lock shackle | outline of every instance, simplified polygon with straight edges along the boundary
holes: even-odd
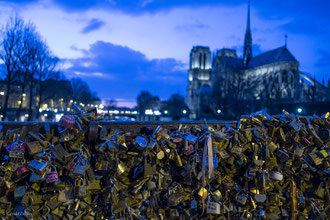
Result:
[[[51,168],[51,167],[55,169],[52,171],[57,171],[56,166],[52,164],[49,164],[47,168]]]
[[[81,165],[81,164],[83,160],[84,161],[85,161],[84,165],[81,166],[83,166],[87,167],[88,163],[88,159],[86,158],[82,158],[81,156],[81,159],[77,165]]]
[[[80,186],[81,184],[82,182],[83,184],[84,178],[83,177],[79,177],[75,179],[75,183],[74,184],[75,186]],[[80,184],[78,185],[77,185],[77,181],[80,180],[81,180]]]
[[[32,209],[34,202],[32,195],[31,197],[32,193],[27,192],[23,197],[21,200],[22,205],[25,200],[25,198],[28,198],[29,200],[29,204],[28,202],[29,206],[24,208],[26,209],[24,210],[32,210]]]

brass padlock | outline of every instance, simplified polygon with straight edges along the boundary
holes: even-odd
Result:
[[[34,155],[42,152],[43,151],[43,147],[40,145],[39,141],[34,141],[32,142],[27,142],[26,145],[27,151],[28,149],[29,154],[33,156]]]
[[[82,197],[86,196],[86,186],[84,182],[84,179],[80,177],[81,178],[76,179],[75,184],[74,193],[76,197],[82,198]]]

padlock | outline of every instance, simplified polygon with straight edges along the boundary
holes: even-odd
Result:
[[[136,147],[137,145],[137,149],[142,150],[144,150],[147,146],[147,141],[144,137],[138,136],[137,136],[135,140],[136,140],[137,144]]]
[[[67,163],[65,167],[67,171],[72,172],[76,165],[81,161],[81,157],[79,156],[75,156],[71,161]]]
[[[80,176],[84,175],[86,168],[88,164],[88,160],[86,158],[82,159],[74,168],[72,172],[74,174],[72,175]]]
[[[10,162],[15,163],[17,165],[23,165],[25,161],[24,156],[24,152],[20,150],[12,151],[13,150],[9,151],[9,158]]]
[[[75,180],[75,185],[74,192],[75,196],[81,198],[85,196],[86,196],[86,186],[84,182],[84,179],[81,177],[80,177]]]
[[[255,193],[254,198],[257,203],[264,203],[265,202],[267,198],[265,194],[256,194]]]
[[[211,202],[210,199],[211,195],[209,195],[208,198],[206,206],[206,212],[207,214],[211,214],[220,215],[221,213],[220,207],[219,200],[216,195],[217,202]]]
[[[268,174],[270,174],[270,177],[271,179],[280,181],[283,180],[283,176],[280,172],[276,171],[272,171]]]
[[[21,181],[23,179],[27,177],[30,173],[30,172],[27,168],[23,166],[24,167],[19,167],[16,171],[16,177],[15,182]]]
[[[245,205],[247,201],[247,196],[242,194],[239,194],[237,197],[236,201],[242,205]]]
[[[152,165],[148,163],[147,162],[146,158],[144,161],[143,168],[143,173],[144,177],[152,176],[156,174],[156,165]]]
[[[171,210],[170,208],[170,219],[179,219],[180,215],[177,209],[172,208]]]
[[[198,137],[194,136],[196,135],[189,134],[185,136],[185,140],[189,141],[187,142],[193,144],[197,141]]]
[[[100,160],[98,161],[97,161],[95,165],[95,169],[99,171],[107,171],[109,167],[109,162],[104,160]]]
[[[53,165],[51,165],[49,166],[50,170],[47,170],[46,173],[46,182],[47,184],[56,182],[58,179],[58,173],[55,166]]]
[[[52,146],[51,151],[55,158],[62,163],[63,163],[67,162],[67,158],[71,156],[72,155],[68,153],[60,143],[56,144],[53,148]]]
[[[34,160],[33,161],[32,160],[28,166],[28,168],[40,175],[42,175],[44,172],[48,164],[48,162],[46,161],[40,160],[42,161]]]
[[[39,175],[34,172],[33,171],[30,177],[29,181],[33,183],[37,183],[45,180],[45,178]]]
[[[27,150],[30,155],[32,156],[36,154],[41,153],[43,151],[43,147],[40,145],[39,141],[35,141],[31,142],[27,142],[26,145]]]
[[[191,144],[187,144],[185,148],[185,155],[189,156],[190,155],[193,153],[194,153],[194,146]]]
[[[220,150],[219,152],[221,159],[223,159],[224,160],[229,158],[231,156],[224,150]]]
[[[15,188],[14,195],[15,200],[22,198],[24,195],[25,197],[26,191],[25,186],[19,186]]]
[[[60,202],[67,202],[74,199],[74,193],[72,189],[73,188],[67,187],[63,190],[59,191],[58,200]]]

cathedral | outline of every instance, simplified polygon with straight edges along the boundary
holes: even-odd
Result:
[[[243,57],[237,57],[236,50],[224,48],[219,50],[212,58],[209,47],[199,46],[193,47],[190,54],[190,66],[188,72],[188,85],[186,97],[186,102],[190,110],[190,119],[213,118],[222,118],[220,116],[225,119],[236,118],[243,114],[245,114],[262,109],[268,112],[275,111],[275,103],[279,108],[286,104],[316,102],[330,102],[330,80],[327,86],[318,82],[299,70],[299,63],[289,50],[285,41],[285,45],[253,57],[252,42],[252,35],[250,25],[250,5],[248,5],[247,24],[244,42],[244,50]]]

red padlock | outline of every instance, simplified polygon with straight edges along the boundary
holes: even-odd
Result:
[[[190,144],[186,146],[185,149],[185,155],[187,155],[187,156],[193,153],[194,152],[194,148],[192,144]]]
[[[76,122],[74,117],[71,115],[65,115],[63,116],[62,116],[59,122],[61,126],[66,128],[69,129],[73,128],[74,127]]]
[[[72,161],[68,162],[68,163],[65,168],[70,172],[72,172],[78,161],[79,157],[77,156],[75,156]]]

